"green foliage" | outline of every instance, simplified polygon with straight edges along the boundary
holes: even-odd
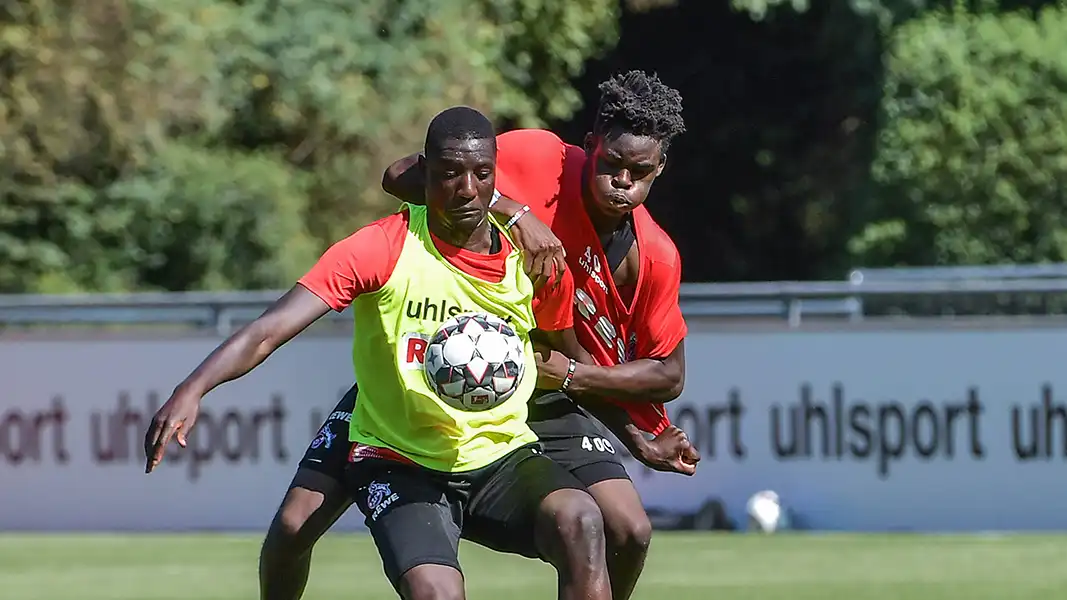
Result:
[[[847,0],[848,9],[859,15],[873,15],[880,19],[882,23],[888,25],[908,16],[938,0]],[[797,12],[804,12],[812,8],[812,0],[731,0],[732,7],[736,10],[746,12],[755,20],[762,20],[780,10],[785,10]],[[831,4],[824,3],[823,9]],[[836,0],[835,4],[844,1]]]
[[[125,208],[126,223],[119,269],[131,272],[126,279],[159,289],[206,289],[287,287],[316,259],[318,247],[305,230],[306,177],[271,156],[252,153],[236,153],[174,143],[153,156],[149,164],[105,190],[99,203]]]
[[[864,219],[867,224],[851,243],[850,248],[858,263],[873,265],[974,264],[1009,262],[1061,261],[1067,259],[1067,195],[1062,187],[1067,175],[1067,11],[1048,8],[1038,14],[955,11],[938,11],[907,23],[895,32],[889,54],[884,106],[885,120],[873,169],[876,191]]]
[[[452,104],[470,104],[498,117],[532,125],[571,114],[580,100],[569,83],[589,58],[615,43],[619,3],[609,0],[567,4],[542,0],[250,0],[238,3],[225,0],[23,0],[0,7],[0,283],[3,292],[34,291],[231,288],[284,285],[309,266],[316,252],[396,205],[379,190],[381,171],[390,161],[421,147],[425,125],[434,113]]]
[[[85,3],[42,0],[9,4],[0,17],[0,59],[6,71],[0,81],[0,253],[0,291],[128,290],[142,284],[129,270],[123,268],[128,225],[135,209],[107,200],[103,192],[127,173],[152,160],[155,153],[165,148],[170,128],[202,127],[206,119],[222,113],[205,100],[210,94],[211,57],[180,27],[191,6],[176,1],[166,16],[148,2],[125,3],[113,0]]]
[[[595,77],[578,85],[593,100],[601,78],[626,67],[655,70],[685,96],[688,132],[676,145],[669,174],[657,186],[656,214],[677,237],[691,279],[832,277],[850,262],[875,265],[1067,260],[1067,201],[1060,189],[1067,178],[1067,11],[1052,0],[735,0],[725,3],[667,0],[474,0],[14,0],[0,5],[0,292],[222,289],[285,286],[327,245],[396,207],[378,186],[385,165],[421,147],[425,125],[435,112],[455,103],[476,106],[502,122],[531,126],[564,122],[582,103],[572,82],[591,63]],[[614,45],[622,21],[630,32],[615,55],[589,63]],[[695,191],[720,201],[683,206]],[[588,114],[567,139],[586,131]]]
[[[538,126],[549,120],[567,118],[580,104],[581,99],[569,82],[582,72],[586,60],[596,56],[613,42],[617,34],[619,2],[609,0],[596,0],[592,2],[560,2],[549,0],[481,0],[498,36],[503,34],[502,60],[497,64],[500,74],[511,90],[502,109],[524,126]]]

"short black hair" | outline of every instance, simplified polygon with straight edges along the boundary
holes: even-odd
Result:
[[[602,135],[612,129],[619,129],[634,135],[651,137],[661,143],[664,153],[674,137],[686,131],[682,114],[682,96],[677,90],[666,85],[656,75],[637,70],[633,70],[612,77],[599,85],[601,96],[594,127],[594,134]]]
[[[493,125],[487,117],[479,111],[473,108],[465,106],[455,106],[442,111],[432,119],[427,129],[424,151],[428,155],[439,153],[450,140],[490,139],[495,141],[495,133]]]

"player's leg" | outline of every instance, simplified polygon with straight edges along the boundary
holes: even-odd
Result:
[[[551,394],[538,399],[531,407],[529,424],[542,441],[546,456],[564,466],[585,486],[596,501],[604,519],[607,548],[607,563],[614,600],[626,600],[631,596],[643,569],[652,536],[652,527],[639,496],[622,463],[621,458],[603,427],[585,411],[561,394]]]
[[[403,600],[461,600],[465,598],[463,580],[458,559],[459,521],[462,516],[462,505],[449,500],[447,475],[432,472],[422,468],[381,459],[362,459],[348,466],[346,481],[347,489],[362,513],[379,552],[386,576]]]
[[[537,547],[557,570],[559,584],[558,597],[562,600],[573,600],[612,599],[611,586],[607,568],[602,516],[594,500],[586,492],[573,489],[560,489],[548,495],[539,505],[536,533]],[[559,467],[549,459],[544,459],[544,466]]]
[[[339,482],[331,476],[310,469],[299,468],[269,528],[261,549],[259,568],[261,600],[300,600],[308,579],[313,546],[345,511],[351,503],[347,493]]]
[[[328,416],[306,452],[283,500],[270,525],[261,550],[259,567],[261,600],[300,600],[309,576],[312,551],[315,544],[352,503],[343,483],[348,454],[348,420],[354,406],[357,391],[354,385]]]
[[[569,600],[606,600],[611,598],[607,571],[602,517],[594,500],[568,470],[543,456],[538,447],[526,447],[513,453],[475,483],[464,532],[465,536],[490,548],[531,557],[541,557],[556,568],[559,582],[559,598]]]
[[[605,535],[608,550],[607,562],[613,597],[619,600],[629,600],[642,573],[652,537],[652,526],[635,487],[629,478],[608,478],[589,485],[589,491],[599,506],[605,522]]]

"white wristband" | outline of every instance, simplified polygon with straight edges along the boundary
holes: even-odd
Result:
[[[514,214],[508,222],[504,225],[505,230],[509,230],[526,214],[532,209],[527,205],[523,205],[521,209]]]

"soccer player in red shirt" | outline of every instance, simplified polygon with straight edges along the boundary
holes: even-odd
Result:
[[[558,136],[546,130],[518,130],[498,135],[497,190],[502,196],[492,210],[519,230],[518,241],[543,221],[560,240],[576,284],[574,328],[579,340],[597,364],[581,364],[555,351],[539,365],[541,375],[561,391],[532,399],[529,420],[549,456],[567,467],[586,485],[602,509],[607,529],[613,599],[628,599],[642,569],[652,530],[638,495],[618,457],[589,413],[569,398],[606,400],[623,409],[634,426],[650,434],[681,433],[672,427],[662,404],[679,396],[685,381],[684,342],[687,330],[679,305],[680,259],[676,246],[643,206],[652,185],[664,169],[671,139],[684,131],[680,94],[653,75],[634,70],[601,83],[601,98],[593,130],[585,137],[584,148],[564,143]],[[419,202],[412,156],[391,165],[382,183],[386,190],[405,200]],[[685,465],[662,468],[691,474],[698,456],[685,450]],[[535,257],[535,272],[552,261]]]

